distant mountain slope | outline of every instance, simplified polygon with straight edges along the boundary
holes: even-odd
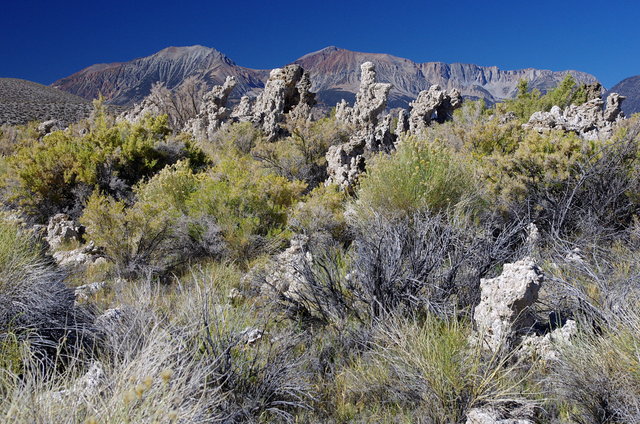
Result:
[[[91,102],[81,97],[50,87],[26,80],[9,78],[0,78],[0,124],[19,125],[35,120],[42,121],[52,119],[56,119],[66,124],[88,117],[92,109]]]
[[[578,82],[592,83],[598,81],[595,77],[587,73],[576,71],[564,71],[556,72],[548,70],[529,69],[505,71],[495,67],[484,67],[471,64],[433,62],[419,63],[386,54],[364,53],[351,51],[334,47],[330,47],[306,55],[295,61],[310,72],[313,83],[312,89],[318,92],[320,99],[332,104],[348,93],[356,93],[359,85],[360,64],[366,61],[375,63],[379,81],[393,83],[393,88],[390,94],[390,106],[405,106],[407,101],[413,100],[421,90],[427,89],[431,84],[437,84],[444,88],[457,88],[467,98],[483,98],[491,103],[513,97],[516,93],[518,82],[522,79],[529,80],[532,88],[538,88],[544,91],[555,86],[570,72]]]
[[[607,95],[612,92],[618,93],[626,97],[626,98],[622,104],[622,109],[626,116],[630,116],[634,113],[640,112],[640,75],[636,75],[625,79],[613,86],[606,94]]]
[[[249,92],[256,88],[262,88],[269,72],[240,67],[222,53],[214,49],[196,45],[188,47],[170,47],[150,56],[133,60],[129,62],[93,65],[67,77],[54,82],[53,86],[88,99],[97,97],[100,93],[113,104],[128,105],[139,101],[148,95],[153,84],[158,81],[164,82],[169,89],[179,85],[186,79],[192,76],[210,85],[222,84],[228,75],[237,77],[238,83],[234,91],[236,96]]]
[[[555,71],[532,69],[504,71],[494,67],[484,67],[468,64],[447,64],[439,62],[416,63],[410,60],[384,54],[355,52],[335,47],[328,47],[319,51],[308,54],[295,61],[310,72],[314,90],[318,92],[319,102],[332,107],[341,98],[352,102],[359,87],[360,65],[366,61],[373,61],[377,66],[379,81],[392,83],[394,87],[390,95],[390,107],[405,107],[423,90],[435,83],[447,88],[459,88],[465,97],[486,99],[489,103],[511,97],[515,94],[518,81],[523,78],[531,81],[531,85],[544,91],[555,86],[570,72],[579,82],[597,82],[596,78],[589,74],[577,71]],[[201,46],[170,47],[150,56],[121,63],[93,65],[75,74],[55,82],[52,86],[88,98],[94,98],[101,92],[112,104],[125,105],[138,101],[148,94],[153,83],[161,80],[170,88],[178,86],[188,77],[193,76],[210,85],[222,83],[228,74],[237,77],[238,84],[231,96],[236,99],[245,94],[256,95],[263,86],[269,74],[268,70],[255,70],[239,66],[217,50]]]

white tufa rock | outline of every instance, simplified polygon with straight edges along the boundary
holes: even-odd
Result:
[[[336,120],[349,124],[354,127],[355,132],[345,144],[330,146],[326,156],[328,177],[326,184],[336,184],[344,190],[350,191],[357,181],[360,174],[365,170],[365,154],[381,151],[388,151],[393,149],[397,136],[391,132],[391,115],[386,116],[380,123],[378,117],[386,107],[389,92],[392,84],[380,83],[376,82],[376,73],[374,63],[366,62],[361,65],[361,79],[360,88],[356,96],[356,103],[352,109],[343,99],[336,107]]]
[[[409,130],[412,134],[416,135],[422,132],[434,121],[441,123],[451,119],[453,115],[453,111],[462,105],[462,97],[458,89],[444,90],[437,85],[433,85],[427,90],[421,91],[415,101],[411,103],[411,110],[409,118]]]
[[[93,241],[91,241],[85,246],[69,251],[60,251],[54,252],[52,256],[61,267],[77,267],[100,264],[106,262],[103,249],[99,247],[96,247]]]
[[[201,106],[197,116],[189,121],[185,126],[184,131],[190,133],[197,139],[206,139],[211,138],[216,131],[229,119],[232,111],[227,106],[229,96],[237,83],[236,79],[232,76],[228,76],[223,85],[216,85],[207,93],[203,97]]]
[[[80,240],[83,230],[82,226],[75,223],[69,215],[62,213],[58,213],[51,218],[48,224],[46,232],[47,234],[45,238],[53,251],[68,243]]]
[[[528,419],[508,418],[503,418],[503,415],[495,409],[490,407],[485,407],[481,408],[472,408],[467,414],[466,424],[533,424],[533,421]]]
[[[307,119],[315,102],[315,93],[310,92],[311,84],[308,72],[298,65],[294,64],[281,68],[273,69],[263,91],[257,98],[252,110],[252,121],[263,130],[270,142],[281,136],[287,133],[280,125],[285,119],[285,113],[294,118],[300,118]]]
[[[606,139],[612,135],[616,124],[625,118],[621,109],[621,105],[625,97],[612,92],[607,99],[606,108],[603,109],[604,102],[599,96],[579,106],[571,105],[562,110],[559,106],[555,106],[548,112],[540,111],[533,113],[528,123],[522,126],[526,129],[531,129],[543,133],[553,130],[559,130],[569,132],[574,132],[585,139],[591,140]]]
[[[275,256],[265,270],[265,278],[266,286],[262,288],[268,290],[273,290],[285,296],[295,296],[304,280],[300,270],[312,263],[313,258],[307,247],[308,238],[303,235],[295,235],[291,241],[290,247],[281,253]]]
[[[484,346],[495,352],[501,350],[504,346],[509,347],[518,331],[532,326],[533,322],[528,309],[536,302],[543,279],[541,271],[529,257],[511,264],[505,264],[501,275],[492,279],[481,279],[481,302],[475,307],[474,318],[478,332]]]
[[[564,326],[558,328],[544,335],[534,335],[524,337],[521,343],[519,355],[522,357],[536,357],[546,361],[554,361],[558,360],[558,352],[557,347],[569,344],[571,340],[577,333],[577,323],[573,320],[567,320]]]

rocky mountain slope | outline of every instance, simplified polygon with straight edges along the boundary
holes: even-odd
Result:
[[[517,83],[522,79],[529,80],[532,88],[537,88],[543,91],[555,86],[570,72],[578,82],[592,83],[598,81],[595,77],[587,73],[575,71],[564,71],[556,72],[548,70],[527,69],[507,71],[494,67],[484,67],[471,64],[432,62],[420,63],[386,54],[364,53],[351,51],[334,47],[329,47],[304,56],[295,62],[310,72],[313,84],[312,90],[319,93],[319,100],[329,104],[334,104],[342,98],[352,101],[358,89],[359,81],[360,64],[369,61],[375,64],[379,81],[391,83],[393,87],[390,93],[389,103],[391,107],[402,106],[415,98],[420,91],[427,89],[433,84],[437,84],[446,89],[455,88],[461,91],[463,96],[469,98],[482,98],[491,103],[513,97],[516,92]]]
[[[222,84],[227,76],[234,76],[238,82],[234,94],[238,97],[244,93],[255,94],[250,92],[256,88],[262,88],[270,71],[253,70],[236,65],[233,61],[220,52],[214,49],[197,45],[186,47],[169,47],[149,56],[133,60],[129,62],[93,65],[65,78],[56,81],[52,86],[88,99],[97,97],[100,93],[113,104],[126,105],[138,102],[148,95],[153,84],[158,81],[164,82],[168,88],[174,88],[190,77],[194,77],[210,86]]]
[[[26,80],[9,78],[0,78],[0,124],[18,125],[36,120],[41,121],[55,119],[67,124],[89,116],[93,106],[89,100],[57,89]]]
[[[389,103],[390,107],[405,106],[423,90],[436,83],[445,88],[457,88],[467,98],[482,98],[492,103],[513,96],[519,79],[530,80],[533,87],[543,90],[556,85],[569,72],[580,82],[595,82],[596,78],[589,74],[576,71],[555,71],[532,69],[505,71],[495,67],[485,67],[468,64],[447,64],[439,62],[416,63],[410,60],[384,54],[355,52],[335,47],[328,47],[319,51],[305,55],[294,62],[304,67],[311,75],[312,89],[318,93],[318,99],[321,104],[332,106],[342,98],[352,102],[358,89],[360,64],[369,61],[375,64],[380,82],[393,84]],[[210,86],[222,84],[227,76],[234,76],[238,83],[230,98],[236,99],[245,94],[254,96],[263,88],[269,71],[245,68],[238,65],[217,50],[201,46],[169,47],[153,55],[128,62],[94,65],[53,83],[55,87],[86,98],[94,98],[101,92],[112,104],[125,105],[140,101],[149,91],[154,81],[162,81],[170,88],[178,86],[188,77],[194,77]]]
[[[640,75],[636,75],[625,79],[613,86],[606,94],[607,97],[611,93],[617,93],[627,98],[622,104],[622,109],[626,116],[630,116],[631,114],[640,112]]]

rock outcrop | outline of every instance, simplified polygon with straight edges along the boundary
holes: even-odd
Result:
[[[568,320],[563,326],[543,335],[531,335],[523,338],[520,346],[519,355],[522,357],[532,357],[541,359],[545,361],[553,361],[558,359],[559,353],[556,347],[569,344],[578,331],[576,322],[573,320]]]
[[[447,90],[443,90],[437,85],[433,85],[427,90],[421,91],[416,100],[411,103],[411,110],[409,118],[409,131],[413,134],[419,134],[434,121],[441,123],[451,119],[453,115],[453,111],[462,105],[462,97],[459,91],[455,89]]]
[[[310,91],[311,85],[308,73],[299,65],[289,65],[283,68],[277,68],[271,71],[269,78],[262,93],[257,98],[252,110],[252,121],[265,132],[268,140],[272,141],[281,136],[286,135],[286,131],[280,124],[284,121],[286,113],[293,118],[308,118],[312,107],[315,103],[315,94]],[[242,108],[247,108],[245,103]],[[234,115],[240,115],[239,111]]]
[[[59,121],[55,119],[51,119],[43,122],[37,126],[37,131],[41,137],[64,128],[63,124]]]
[[[48,243],[52,250],[56,250],[65,245],[74,242],[79,242],[84,231],[84,228],[76,223],[69,215],[62,213],[58,213],[51,218],[47,226],[46,235],[45,239]]]
[[[389,93],[392,87],[391,84],[376,82],[376,72],[374,64],[370,62],[366,62],[361,65],[361,81],[359,90],[356,96],[356,102],[353,108],[348,107],[344,101],[336,106],[336,119],[343,122],[353,125],[356,129],[374,129],[377,124],[379,115],[383,112],[386,107]]]
[[[55,252],[52,256],[55,259],[59,266],[69,268],[82,267],[106,262],[104,251],[102,248],[96,247],[93,241],[91,241],[85,246],[72,250]]]
[[[307,237],[302,235],[296,235],[291,241],[290,247],[281,253],[275,256],[266,267],[264,271],[264,281],[263,290],[274,291],[282,295],[291,297],[296,295],[304,278],[301,271],[310,265],[313,259],[307,248]]]
[[[240,102],[233,110],[230,116],[234,121],[243,122],[247,122],[251,121],[252,117],[252,108],[253,108],[251,100],[248,96],[243,96],[240,101]]]
[[[229,119],[232,111],[227,106],[228,99],[237,82],[234,77],[228,76],[223,85],[216,85],[207,93],[203,97],[198,115],[187,123],[185,127],[185,131],[191,133],[197,139],[204,139],[211,138],[216,131]]]
[[[140,102],[135,104],[132,108],[121,113],[116,120],[121,121],[128,121],[134,123],[140,122],[146,115],[157,116],[162,114],[161,106],[158,99],[152,93]]]
[[[391,117],[387,116],[380,123],[378,117],[386,107],[388,95],[391,88],[390,84],[376,82],[376,75],[375,66],[370,62],[364,62],[361,67],[361,83],[354,107],[349,107],[344,100],[336,106],[336,119],[352,126],[355,131],[347,143],[330,147],[326,155],[328,177],[327,184],[336,184],[346,191],[350,191],[361,173],[365,170],[365,155],[373,152],[393,150],[396,137],[391,131]]]
[[[483,345],[495,352],[507,347],[511,347],[521,331],[532,327],[534,320],[529,308],[537,301],[539,290],[543,281],[543,276],[541,271],[529,257],[511,264],[505,264],[501,275],[491,279],[482,279],[480,284],[481,292],[481,302],[475,307],[474,318],[478,332]]]
[[[482,408],[473,408],[466,414],[466,424],[533,424],[534,421],[527,418],[515,418],[513,414],[506,414],[492,407],[484,407]],[[524,415],[531,415],[524,413],[520,412]],[[519,415],[516,411],[515,415]]]
[[[600,97],[590,100],[579,106],[571,105],[563,110],[556,105],[548,112],[535,112],[531,117],[528,123],[522,126],[526,129],[531,129],[542,133],[554,130],[560,130],[568,132],[574,132],[587,140],[605,139],[611,136],[616,123],[623,119],[624,115],[621,109],[621,104],[625,98],[616,93],[612,93],[607,97],[606,108],[604,107],[605,103]]]

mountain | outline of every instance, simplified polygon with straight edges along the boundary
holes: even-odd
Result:
[[[0,78],[0,124],[18,125],[36,120],[41,121],[56,119],[67,124],[89,116],[93,107],[90,101],[81,97],[50,87],[26,80],[10,78]]]
[[[233,93],[237,96],[247,93],[252,95],[252,90],[264,87],[263,83],[268,77],[269,71],[248,69],[237,65],[222,53],[214,49],[197,45],[186,47],[169,47],[150,56],[137,59],[128,62],[93,65],[67,77],[54,82],[52,86],[88,99],[96,98],[100,93],[114,105],[128,105],[142,100],[150,91],[153,84],[158,81],[164,82],[168,88],[174,88],[191,76],[210,85],[222,84],[227,76],[235,76],[239,82]]]
[[[612,92],[618,93],[626,97],[622,104],[622,109],[626,116],[630,116],[631,114],[640,112],[640,75],[636,75],[625,79],[613,86],[605,95],[607,95]]]
[[[319,93],[319,99],[329,104],[334,104],[342,98],[352,100],[359,87],[360,64],[366,61],[375,63],[379,82],[390,82],[393,86],[390,95],[390,107],[401,106],[406,108],[406,103],[415,99],[420,91],[428,88],[433,84],[437,84],[444,88],[458,88],[464,97],[476,99],[482,98],[491,103],[513,97],[516,93],[518,82],[522,79],[530,80],[530,86],[545,91],[556,86],[570,72],[578,82],[592,83],[598,81],[595,77],[584,72],[539,70],[533,68],[509,71],[501,70],[496,67],[484,67],[471,64],[432,62],[420,63],[386,54],[364,53],[351,51],[334,47],[329,47],[306,55],[294,61],[310,72],[313,85],[311,89]]]
[[[379,81],[394,84],[390,96],[389,107],[405,107],[423,90],[436,83],[445,88],[458,88],[466,98],[482,98],[491,103],[511,97],[515,94],[518,81],[523,78],[531,81],[531,86],[545,91],[560,82],[569,72],[580,82],[597,82],[596,77],[583,72],[529,69],[505,71],[495,67],[485,67],[469,64],[432,62],[420,63],[386,54],[356,52],[329,46],[319,51],[308,54],[294,61],[310,72],[313,87],[321,104],[332,106],[342,98],[352,102],[359,87],[360,65],[367,60],[376,63]],[[245,94],[256,95],[263,86],[269,74],[269,70],[257,70],[241,67],[217,50],[201,46],[169,47],[153,55],[128,62],[94,65],[53,83],[54,87],[90,99],[101,93],[113,104],[126,105],[139,101],[148,94],[153,83],[161,80],[170,88],[177,86],[189,77],[194,77],[210,85],[221,84],[227,75],[235,76],[239,83],[231,96],[236,99]]]

